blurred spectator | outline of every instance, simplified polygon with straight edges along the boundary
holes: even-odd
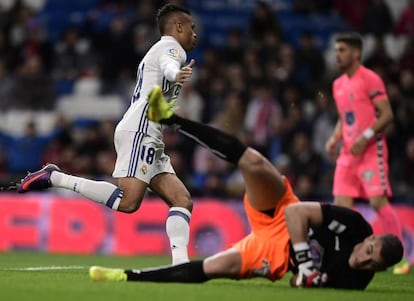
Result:
[[[408,35],[409,37],[414,38],[414,0],[408,0],[408,3],[406,7],[402,12],[396,23],[395,29],[395,33]]]
[[[398,71],[400,71],[404,69],[407,69],[414,73],[414,38],[410,38],[404,46],[404,48],[400,58],[399,59],[397,63],[398,67]]]
[[[134,59],[136,62],[135,66],[136,65],[141,61],[144,56],[151,46],[155,43],[156,39],[156,37],[149,26],[141,24],[137,24],[133,29],[132,35],[133,41],[133,53]]]
[[[132,33],[125,15],[117,14],[110,22],[109,26],[103,33],[98,36],[94,46],[99,52],[100,60],[99,64],[100,68],[100,76],[102,80],[102,93],[113,93],[116,91],[118,82],[122,74],[125,73],[132,77],[135,77],[137,61],[134,55]]]
[[[21,136],[12,136],[8,134],[0,132],[0,145],[4,151],[9,172],[18,177],[26,174],[27,171],[37,170],[41,168],[42,164],[42,158],[48,143],[58,136],[60,132],[59,128],[49,135],[44,136],[40,136],[37,132],[36,124],[33,122],[29,122],[26,126],[25,133]]]
[[[301,98],[300,91],[298,86],[291,83],[287,83],[287,85],[279,92],[281,93],[280,98],[280,102],[283,112],[284,116],[288,116],[293,108],[297,106],[301,106],[302,101]]]
[[[262,42],[264,37],[265,33],[270,32],[276,33],[277,35],[281,35],[281,26],[277,17],[271,6],[265,1],[258,1],[254,9],[251,17],[249,22],[248,29],[250,36],[251,41],[253,44]]]
[[[363,18],[363,23],[362,32],[368,34],[373,34],[377,36],[383,37],[387,33],[392,32],[394,23],[390,8],[385,0],[371,0],[366,9],[365,14]],[[377,21],[382,20],[379,22]]]
[[[317,193],[316,194],[317,187],[316,183],[319,179],[312,178],[310,175],[306,174],[299,174],[296,182],[295,189],[295,193],[300,200],[303,201],[318,201],[320,200]]]
[[[245,127],[248,134],[248,139],[247,144],[266,154],[269,140],[271,133],[271,129],[270,124],[272,120],[281,116],[281,109],[277,101],[274,96],[271,88],[267,82],[261,82],[255,88],[253,97],[249,102],[247,106],[245,121]]]
[[[55,105],[55,100],[56,96],[54,82],[49,74],[44,70],[42,61],[40,56],[34,55],[26,58],[22,65],[13,82],[13,84],[10,90],[9,100],[9,109],[34,110],[52,110]]]
[[[0,58],[0,109],[1,111],[5,111],[10,108],[10,92],[13,85],[13,81],[10,75],[9,76],[9,71],[7,67],[6,61],[5,61]]]
[[[268,141],[268,146],[267,157],[273,162],[278,159],[281,154],[285,151],[284,142],[284,134],[286,130],[285,123],[284,125],[285,119],[281,113],[278,118],[273,118],[270,122],[270,135]]]
[[[90,157],[95,161],[95,155],[100,151],[112,150],[113,146],[111,145],[112,139],[108,140],[107,136],[102,133],[100,127],[100,123],[96,124],[92,124],[87,127],[83,129],[83,133],[84,137],[82,142],[78,146],[78,152],[81,156],[84,155]]]
[[[306,31],[301,34],[299,40],[299,46],[296,50],[296,72],[298,78],[300,78],[299,83],[307,93],[308,96],[312,95],[315,91],[315,87],[319,85],[321,80],[325,73],[325,61],[323,56],[321,52],[318,48],[316,44],[315,37],[311,32]]]
[[[325,14],[330,12],[332,8],[333,4],[333,0],[293,0],[293,10],[298,13],[302,13],[307,14],[316,12]]]
[[[225,179],[227,175],[227,164],[222,164],[220,159],[216,160],[214,157],[207,154],[209,151],[201,146],[197,146],[194,155],[194,172],[192,184],[193,188],[196,190],[195,194],[202,195],[206,195],[220,197],[224,197],[226,194]]]
[[[239,139],[243,140],[243,137],[239,136],[244,132],[244,123],[246,111],[247,99],[246,95],[244,93],[237,91],[230,91],[226,96],[223,104],[221,112],[217,115],[217,119],[221,120],[221,129],[225,132],[232,135],[238,136]]]
[[[112,6],[121,7],[128,7],[132,5],[136,1],[132,0],[99,0],[99,6],[104,7]]]
[[[12,49],[8,40],[8,37],[5,29],[0,22],[0,61],[2,61],[7,64],[7,69],[12,66],[13,66],[12,62],[14,58]]]
[[[45,5],[48,0],[20,0],[25,6],[37,12],[42,10],[43,9]]]
[[[232,63],[237,63],[242,62],[245,49],[245,44],[243,40],[242,30],[239,28],[232,28],[228,31],[227,36],[227,42],[225,47],[223,50],[222,57],[225,62]]]
[[[231,167],[229,163],[212,154],[211,151],[199,145],[196,145],[193,158],[193,166],[194,170],[192,184],[196,195],[205,195],[219,197],[224,197],[226,194],[226,178]],[[220,114],[210,125],[222,130],[224,127],[224,120]]]
[[[296,67],[295,55],[295,51],[292,45],[285,43],[282,44],[278,53],[279,57],[279,67],[277,71],[277,77],[281,86],[285,86],[285,85],[290,83],[295,82],[295,74],[294,74]]]
[[[363,28],[365,15],[367,10],[368,5],[371,0],[335,0],[335,8],[339,13],[345,21],[353,30],[361,32]]]
[[[364,60],[364,64],[369,68],[373,69],[378,66],[391,66],[393,62],[391,58],[388,54],[384,44],[384,40],[382,36],[377,36],[376,35],[375,40],[374,48],[369,56]]]
[[[63,38],[55,44],[54,50],[53,77],[56,79],[69,79],[74,80],[80,76],[82,72],[84,72],[92,68],[94,64],[90,50],[90,43],[88,39],[81,38],[79,31],[76,27],[68,27],[63,34]]]
[[[176,113],[182,116],[191,120],[200,122],[202,118],[202,115],[204,104],[203,100],[198,92],[194,87],[193,83],[185,83],[182,87],[182,89],[178,97]]]
[[[301,175],[306,175],[317,181],[319,180],[321,168],[321,158],[312,148],[311,141],[309,135],[305,132],[299,131],[294,134],[290,148],[292,166],[292,170],[296,177],[298,177]]]
[[[112,177],[112,173],[114,169],[116,158],[116,153],[108,150],[100,150],[96,156],[96,161],[95,159],[96,164],[95,175],[99,180],[109,181],[116,185],[116,181],[117,180]]]
[[[246,89],[248,89],[250,85],[254,85],[254,84],[263,80],[264,76],[264,71],[262,65],[263,64],[260,58],[260,55],[256,49],[252,48],[249,48],[244,51],[243,64],[245,75],[246,83],[248,83]]]
[[[289,109],[285,118],[284,126],[283,139],[283,143],[284,151],[292,152],[292,145],[294,145],[294,140],[296,133],[301,132],[306,133],[309,137],[311,134],[312,126],[310,122],[305,118],[303,112],[303,106],[296,104]]]
[[[35,19],[34,16],[34,12],[30,9],[22,5],[21,2],[16,1],[8,13],[7,26],[8,31],[9,35],[10,45],[12,47],[17,47],[22,44],[27,40],[27,26],[31,21]]]
[[[296,177],[292,170],[292,164],[290,155],[286,153],[281,153],[278,157],[273,160],[273,162],[274,166],[278,169],[280,173],[287,177],[292,184],[292,185],[296,186]]]
[[[40,19],[37,19],[31,10],[25,7],[21,7],[18,12],[19,17],[18,22],[13,24],[10,30],[12,41],[14,40],[13,47],[16,57],[17,63],[26,60],[32,56],[37,56],[41,58],[45,71],[50,72],[53,60],[53,47],[51,43],[47,38],[46,29]]]
[[[2,13],[7,12],[16,4],[14,3],[18,0],[8,0],[4,1],[0,1],[0,17]]]
[[[402,93],[407,97],[412,98],[414,98],[414,72],[410,70],[406,69],[404,69],[399,72],[400,77],[400,84]],[[413,109],[414,107],[414,103],[409,102],[409,106],[410,104]]]
[[[221,111],[222,105],[226,96],[227,90],[227,84],[224,78],[220,77],[214,77],[210,79],[209,86],[209,93],[203,98],[206,99],[203,119],[205,122],[209,122]]]
[[[224,71],[228,82],[228,89],[231,90],[239,92],[244,92],[246,88],[244,82],[245,84],[245,73],[241,64],[237,63],[232,63],[228,64]]]
[[[313,0],[293,0],[293,9],[296,13],[303,14],[309,13],[313,11],[314,11],[314,5]]]
[[[282,43],[280,35],[276,33],[271,31],[266,31],[268,32],[263,33],[263,38],[262,42],[259,47],[257,47],[258,54],[260,58],[262,64],[266,65],[268,61],[275,59],[275,55],[280,51],[281,43]]]
[[[316,112],[316,116],[312,124],[312,148],[328,163],[330,159],[325,150],[325,143],[329,138],[336,125],[337,115],[335,109],[335,105],[331,96],[328,92],[324,90],[319,90],[315,95],[315,100],[317,107]]]
[[[312,13],[316,12],[325,14],[330,12],[332,10],[333,2],[332,0],[294,0],[293,3],[293,10],[299,13]]]
[[[414,137],[411,137],[407,142],[402,155],[402,160],[399,161],[399,164],[392,166],[394,167],[392,171],[394,185],[393,186],[397,195],[404,196],[409,200],[414,198]]]
[[[157,9],[161,7],[164,4],[158,3],[157,5],[157,1],[150,0],[139,1],[139,2],[132,0],[128,0],[131,4],[136,5],[136,10],[134,15],[133,26],[139,25],[140,26],[144,26],[152,30],[151,35],[153,42],[158,38],[159,34],[156,27],[156,21],[154,17],[157,13]],[[113,2],[118,2],[117,0]],[[173,1],[168,1],[171,2]]]

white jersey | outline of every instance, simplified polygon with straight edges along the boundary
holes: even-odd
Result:
[[[148,96],[155,85],[161,86],[166,99],[169,100],[177,97],[181,89],[181,84],[175,82],[174,76],[168,72],[171,68],[179,70],[185,63],[187,58],[187,54],[180,44],[171,36],[162,36],[160,40],[151,47],[138,66],[137,75],[137,81],[131,101],[130,106],[117,126],[117,130],[138,132],[158,139],[162,139],[162,126],[149,120],[147,116],[148,106]]]

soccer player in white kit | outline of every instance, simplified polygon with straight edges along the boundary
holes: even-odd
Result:
[[[195,26],[190,12],[184,8],[173,4],[167,4],[158,11],[157,18],[161,39],[153,45],[139,64],[137,72],[137,80],[130,106],[117,126],[115,132],[114,140],[117,158],[112,176],[118,180],[118,186],[102,181],[95,181],[63,173],[55,164],[48,164],[41,169],[26,176],[18,187],[18,192],[22,193],[35,190],[41,190],[51,187],[58,187],[72,190],[96,202],[101,203],[115,210],[130,213],[137,211],[148,187],[162,198],[170,208],[166,223],[166,231],[170,241],[172,256],[172,264],[179,264],[188,261],[189,222],[193,205],[189,191],[175,173],[168,156],[164,152],[164,144],[162,140],[162,126],[149,120],[147,116],[149,95],[154,86],[161,86],[163,92],[173,105],[180,91],[182,84],[191,78],[193,61],[186,65],[187,52],[195,46],[197,36],[194,30]]]

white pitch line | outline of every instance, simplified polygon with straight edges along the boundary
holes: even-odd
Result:
[[[37,267],[32,267],[12,268],[3,268],[2,270],[24,271],[38,271],[57,270],[68,270],[81,269],[85,269],[88,267],[84,266],[39,266]]]

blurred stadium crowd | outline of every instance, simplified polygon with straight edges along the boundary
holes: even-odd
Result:
[[[112,138],[114,127],[128,104],[135,82],[136,66],[150,46],[159,38],[155,21],[156,9],[168,1],[189,7],[196,20],[200,40],[196,50],[189,53],[189,58],[196,58],[195,72],[192,82],[184,86],[180,98],[178,113],[192,119],[211,124],[239,137],[265,154],[291,180],[298,195],[306,199],[331,199],[333,163],[324,152],[324,145],[334,126],[337,118],[330,85],[336,76],[333,42],[336,32],[351,30],[361,32],[365,37],[364,64],[379,73],[386,83],[395,118],[393,125],[386,130],[390,154],[390,175],[395,197],[400,200],[414,202],[414,0],[276,0],[272,1],[210,0],[203,1],[61,0],[2,0],[0,4],[0,145],[0,182],[4,184],[40,167],[44,162],[53,162],[69,173],[87,175],[96,179],[110,179],[115,157]],[[239,197],[244,189],[240,174],[232,167],[211,155],[204,149],[197,147],[175,132],[165,132],[166,153],[170,155],[177,173],[185,182],[194,196]]]

